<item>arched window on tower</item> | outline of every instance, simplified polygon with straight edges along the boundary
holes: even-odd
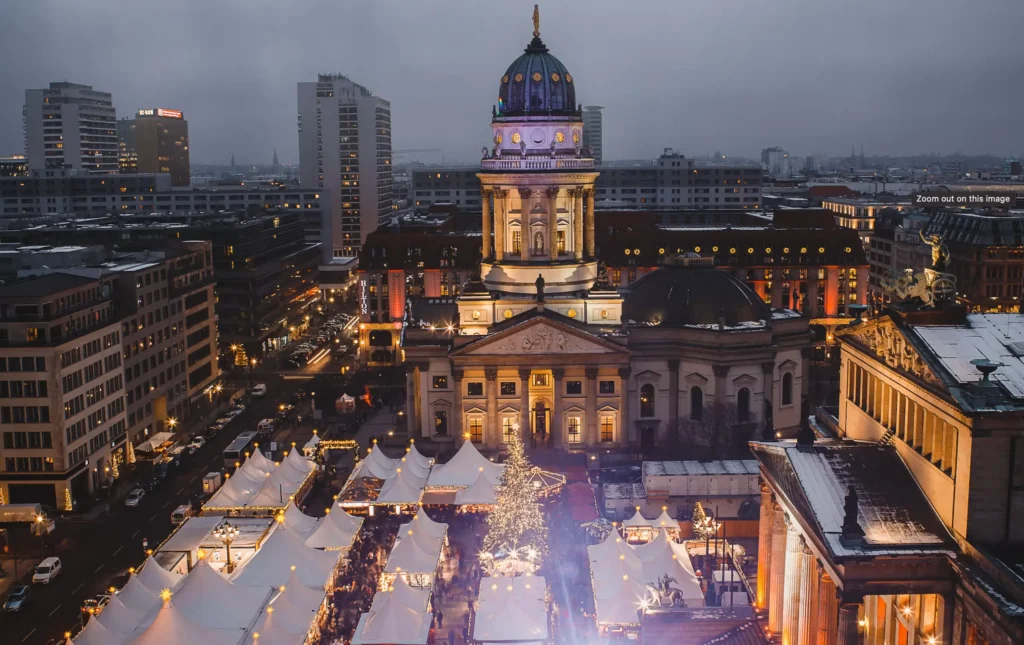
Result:
[[[737,419],[739,423],[744,423],[750,420],[750,390],[744,387],[739,389],[737,393],[736,403],[737,407]]]
[[[643,385],[640,389],[640,415],[642,418],[655,417],[655,393],[654,386],[648,383]]]
[[[544,235],[541,231],[537,231],[534,235],[533,242],[533,255],[544,255]]]
[[[782,391],[781,395],[782,399],[782,405],[791,405],[793,402],[793,376],[791,372],[787,372],[783,375],[782,382]]]
[[[695,386],[690,388],[690,420],[701,420],[703,417],[703,393],[700,387]]]

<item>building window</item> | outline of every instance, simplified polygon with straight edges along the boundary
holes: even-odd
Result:
[[[566,382],[566,395],[578,395],[582,394],[582,381],[576,380],[571,380]]]
[[[560,230],[556,232],[557,238],[557,248],[558,254],[565,254],[566,248],[565,231]]]
[[[690,419],[700,421],[703,417],[703,401],[704,397],[701,388],[695,386],[690,388]]]
[[[548,387],[550,382],[549,378],[549,374],[543,373],[537,373],[532,375],[532,382],[533,386],[542,387]]]
[[[599,393],[603,395],[610,395],[615,393],[615,382],[611,380],[603,380],[599,382]]]
[[[640,416],[646,418],[655,416],[655,395],[654,386],[648,383],[643,385],[640,389]]]
[[[793,377],[792,373],[788,372],[783,375],[782,382],[782,405],[791,405],[793,402]]]
[[[517,430],[515,419],[511,417],[504,417],[502,420],[502,439],[503,443],[509,443],[512,441],[512,437],[516,434]]]
[[[476,397],[483,396],[483,382],[469,382],[467,385],[467,395],[471,397]]]
[[[736,403],[737,405],[737,419],[739,423],[744,423],[750,420],[750,390],[747,388],[740,388],[737,393]]]
[[[516,382],[512,381],[513,382],[500,382],[500,392],[502,396],[516,396]]]
[[[512,254],[521,254],[521,242],[522,238],[520,230],[512,230]]]
[[[568,443],[573,444],[577,444],[581,442],[581,419],[577,416],[571,416],[567,418]]]
[[[447,389],[448,385],[448,381],[447,376],[443,375],[433,376],[433,389]]]
[[[471,417],[469,420],[469,426],[470,440],[475,443],[479,443],[482,442],[482,436],[483,420],[479,417]]]
[[[610,415],[601,416],[600,427],[601,442],[610,442],[614,440],[614,417]]]
[[[448,415],[447,411],[441,410],[437,410],[435,413],[435,435],[442,436],[448,436]]]

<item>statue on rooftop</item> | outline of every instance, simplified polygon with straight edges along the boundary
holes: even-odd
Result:
[[[537,299],[538,303],[544,303],[544,295],[545,281],[542,274],[538,274],[538,278],[535,282],[537,293]]]

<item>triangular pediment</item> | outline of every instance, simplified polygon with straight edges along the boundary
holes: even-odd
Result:
[[[947,391],[945,384],[921,354],[916,346],[890,318],[884,317],[860,325],[850,326],[838,332],[844,342],[852,344],[891,368],[924,384]]]
[[[537,317],[492,333],[470,344],[452,352],[452,356],[509,355],[542,355],[607,354],[629,355],[625,347],[547,317]]]

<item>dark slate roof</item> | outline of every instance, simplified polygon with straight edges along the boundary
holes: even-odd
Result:
[[[736,627],[713,639],[704,641],[701,645],[763,645],[767,642],[762,633],[758,625],[755,621],[751,620]]]
[[[834,561],[849,557],[916,554],[953,551],[955,543],[919,488],[893,446],[869,442],[819,440],[810,451],[800,451],[794,442],[750,442],[751,450],[761,464],[765,474],[788,500],[794,511],[814,526],[818,535],[830,551]],[[865,533],[864,544],[855,546],[842,545],[839,539],[844,517],[844,500],[851,486],[857,491],[859,506],[858,522]]]
[[[941,212],[935,214],[928,224],[925,231],[926,235],[938,234],[948,244],[976,247],[981,246],[1024,246],[1024,217],[1019,214],[993,215],[984,215],[960,212]]]
[[[535,36],[521,55],[507,69],[500,82],[497,117],[540,116],[580,117],[577,110],[574,80],[563,64],[551,54],[539,37]]]
[[[710,266],[681,266],[667,261],[664,265],[640,278],[629,287],[624,298],[622,319],[627,322],[668,327],[717,324],[722,320],[730,326],[740,323],[771,320],[771,310],[749,286],[731,274]]]
[[[40,276],[26,278],[0,285],[0,299],[19,298],[35,299],[81,287],[98,282],[93,278],[65,273],[52,273]]]

